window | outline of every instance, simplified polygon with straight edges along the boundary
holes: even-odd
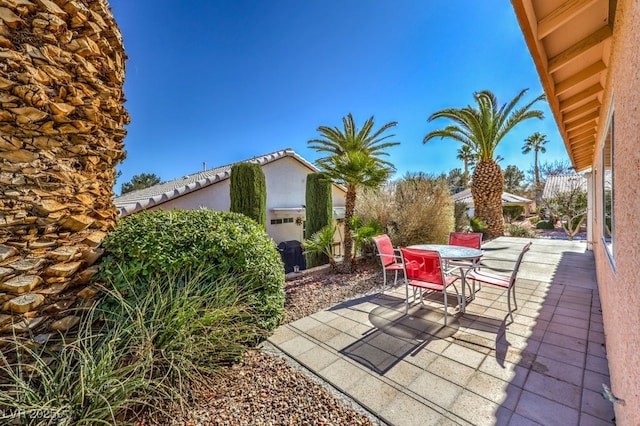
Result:
[[[277,224],[292,223],[294,222],[294,218],[292,217],[290,218],[285,218],[275,219],[271,219],[270,223],[273,225]]]
[[[614,123],[614,113],[612,112],[610,116],[602,150],[602,166],[603,172],[601,173],[602,195],[602,235],[604,244],[611,260],[613,261],[614,249],[615,221],[614,206],[615,202],[614,191]]]

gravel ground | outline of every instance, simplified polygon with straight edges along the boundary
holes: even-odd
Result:
[[[159,423],[184,426],[219,425],[380,425],[380,421],[365,412],[353,402],[318,379],[307,374],[298,366],[277,351],[249,351],[242,362],[224,370],[221,377],[213,379],[213,389],[204,394],[198,403],[181,416]],[[302,274],[286,281],[285,323],[291,322],[351,298],[381,291],[382,273],[378,262],[367,262],[360,265],[357,273],[349,275],[335,274],[323,272],[311,274]],[[561,230],[537,232],[537,238],[562,238]],[[143,422],[138,426],[145,426],[153,423]]]
[[[379,421],[366,413],[354,403],[316,378],[311,377],[285,357],[275,351],[264,350],[247,352],[242,362],[224,370],[221,377],[215,379],[214,388],[203,394],[200,401],[181,416],[161,423],[186,426],[211,425],[379,425]],[[382,273],[378,263],[369,262],[360,265],[356,274],[347,275],[326,273],[302,274],[286,282],[285,322],[290,322],[354,297],[379,291],[382,281]],[[139,425],[153,424],[147,420]]]

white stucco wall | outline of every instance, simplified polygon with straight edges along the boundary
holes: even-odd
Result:
[[[305,238],[303,232],[304,228],[303,223],[296,224],[297,217],[304,223],[305,213],[303,206],[305,204],[306,178],[308,174],[314,171],[294,158],[287,156],[262,166],[267,190],[267,218],[266,231],[276,244],[283,241],[296,240],[301,241]],[[205,208],[226,211],[230,210],[230,180],[227,179],[202,189],[184,195],[154,207],[150,209],[194,209]],[[332,191],[333,205],[337,207],[345,207],[345,193],[341,189],[334,185]],[[271,224],[272,219],[287,219],[292,217],[293,223]],[[273,208],[295,208],[296,210],[274,212]]]

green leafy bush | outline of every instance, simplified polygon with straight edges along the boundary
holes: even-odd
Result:
[[[259,225],[242,214],[207,210],[158,210],[142,212],[119,221],[114,231],[109,234],[103,243],[106,253],[100,265],[98,280],[111,283],[127,299],[134,285],[136,292],[143,291],[150,281],[157,280],[171,284],[180,284],[167,281],[167,277],[178,277],[189,271],[206,271],[206,279],[212,282],[225,275],[241,278],[236,281],[247,296],[245,301],[253,311],[255,324],[265,330],[273,330],[283,318],[284,298],[284,270],[280,256],[273,242]]]
[[[543,220],[538,216],[533,216],[529,218],[528,219],[531,224],[536,224],[541,220]]]
[[[542,220],[536,223],[536,229],[544,229],[551,230],[555,228],[554,224],[550,221]]]
[[[529,238],[534,237],[534,234],[527,228],[520,225],[517,225],[511,224],[506,227],[508,232],[510,236],[515,237],[522,237]]]
[[[471,218],[470,219],[470,225],[473,232],[479,232],[485,234],[488,228],[488,225],[478,217],[473,217]]]
[[[524,207],[522,206],[515,205],[513,206],[503,206],[503,215],[508,223],[510,223],[514,220],[523,215],[524,211]]]

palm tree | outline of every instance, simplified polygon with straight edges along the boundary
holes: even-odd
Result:
[[[433,113],[429,118],[429,122],[439,118],[447,118],[455,123],[442,129],[433,131],[426,135],[423,144],[437,137],[454,139],[471,148],[477,155],[477,163],[472,176],[471,190],[475,208],[475,216],[486,223],[488,237],[503,236],[504,228],[501,199],[504,185],[503,173],[494,156],[495,151],[498,145],[508,133],[518,124],[530,118],[544,118],[543,111],[531,109],[533,104],[544,99],[544,95],[539,96],[525,106],[515,109],[518,103],[527,91],[526,88],[507,104],[499,106],[496,96],[489,90],[474,93],[474,98],[478,107],[469,106],[462,108],[449,108]]]
[[[344,227],[344,254],[343,267],[346,272],[352,272],[355,265],[353,261],[353,239],[351,233],[351,219],[354,214],[357,188],[375,188],[380,186],[388,179],[395,169],[393,165],[380,157],[389,155],[384,150],[400,143],[387,141],[396,135],[382,135],[390,128],[396,126],[397,122],[390,122],[384,125],[377,130],[373,131],[374,121],[373,116],[366,120],[362,128],[358,129],[350,112],[346,117],[342,118],[343,128],[322,126],[317,129],[323,138],[307,141],[310,147],[326,155],[316,161],[316,165],[325,172],[335,182],[343,185],[347,188]]]
[[[465,144],[458,149],[457,156],[456,158],[463,161],[464,167],[464,180],[465,184],[464,189],[468,188],[469,184],[469,168],[474,167],[475,163],[476,155],[471,146]]]
[[[525,143],[522,148],[523,154],[527,154],[533,151],[534,153],[534,173],[536,197],[536,204],[540,206],[540,185],[541,187],[538,159],[538,153],[545,153],[547,149],[543,146],[548,142],[546,135],[536,132],[525,139]]]
[[[112,200],[116,165],[124,159],[123,141],[129,117],[123,106],[124,100],[123,88],[125,56],[120,32],[106,1],[71,2],[64,0],[51,0],[44,2],[2,2],[6,24],[0,25],[5,53],[0,72],[0,96],[6,104],[0,111],[0,176],[0,192],[4,194],[0,209],[0,256],[3,261],[3,312],[13,315],[14,330],[23,331],[27,328],[63,329],[77,322],[71,316],[65,321],[48,322],[70,313],[61,310],[66,306],[74,307],[80,285],[86,284],[97,269],[92,265],[101,254],[99,246],[106,233],[115,227],[117,212]],[[81,296],[89,296],[94,292],[87,290]]]

